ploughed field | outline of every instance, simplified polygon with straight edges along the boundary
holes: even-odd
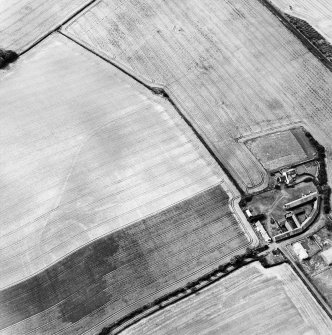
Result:
[[[242,253],[250,241],[230,211],[228,195],[218,185],[195,196],[89,244],[37,275],[25,281],[0,292],[0,334],[26,335],[31,334],[95,334],[106,326],[145,304],[152,302],[157,298],[180,287],[215,268],[234,254]]]
[[[288,264],[283,264],[273,268],[265,269],[258,263],[253,263],[238,270],[204,290],[158,312],[123,331],[120,335],[156,335],[213,334],[260,334],[275,335],[284,334],[301,335],[305,334],[316,335],[324,335],[332,333],[332,322]]]
[[[0,48],[12,49],[17,52],[22,52],[53,30],[68,19],[75,13],[89,3],[91,0],[13,0],[0,0]]]
[[[332,44],[332,2],[328,0],[268,0],[276,7],[280,9],[284,12],[290,15],[297,17],[306,21],[327,39]]]
[[[331,150],[332,100],[332,74],[260,1],[244,0],[221,1],[213,0],[123,1],[105,0],[98,1],[63,27],[62,32],[113,62],[128,72],[153,86],[161,85],[205,139],[225,166],[245,190],[252,191],[262,189],[267,183],[266,172],[258,161],[239,139],[265,130],[276,129],[298,123],[305,126],[321,144],[327,147],[327,151]]]
[[[2,126],[0,134],[0,174],[2,182],[0,188],[1,217],[0,228],[0,289],[7,287],[38,272],[92,241],[221,183],[225,189],[231,190],[224,181],[224,174],[190,129],[166,100],[158,97],[123,73],[59,34],[55,34],[24,55],[8,70],[0,72],[0,119]]]

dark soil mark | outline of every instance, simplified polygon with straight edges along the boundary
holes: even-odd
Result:
[[[163,294],[169,285],[179,279],[179,285],[185,284],[192,273],[203,267],[208,266],[216,259],[222,260],[225,254],[249,244],[247,239],[235,220],[228,206],[228,196],[219,185],[213,188],[138,222],[98,240],[68,256],[43,272],[21,283],[0,292],[0,330],[41,312],[34,327],[46,327],[45,315],[49,315],[59,325],[76,323],[89,315],[98,315],[94,318],[96,324],[106,317],[119,312],[114,319],[125,315]],[[45,311],[55,305],[53,310]]]

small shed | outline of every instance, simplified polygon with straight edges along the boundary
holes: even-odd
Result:
[[[307,252],[306,250],[300,242],[297,242],[293,244],[293,249],[295,253],[299,259],[301,261],[307,259],[309,257]]]
[[[330,248],[326,250],[320,253],[320,254],[324,261],[327,265],[331,265],[332,263],[332,248]]]
[[[248,218],[252,217],[252,213],[250,209],[246,209],[245,211],[246,215]]]

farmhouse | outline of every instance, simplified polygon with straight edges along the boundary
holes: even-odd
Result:
[[[327,265],[331,265],[332,263],[332,248],[330,248],[322,252],[321,253],[320,255],[324,261]]]
[[[295,181],[296,177],[297,174],[295,169],[293,168],[286,171],[282,172],[282,175],[277,177],[277,183],[279,184],[286,183],[284,184],[289,185],[291,184]]]

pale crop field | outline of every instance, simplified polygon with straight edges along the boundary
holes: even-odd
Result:
[[[0,291],[0,335],[59,334],[96,334],[104,327],[133,311],[176,289],[181,287],[214,269],[221,263],[226,261],[234,254],[242,253],[250,241],[234,217],[229,207],[228,196],[219,185],[115,232],[84,247],[35,276],[7,289]]]
[[[12,49],[17,52],[22,52],[34,43],[71,17],[74,13],[88,4],[91,0],[0,0],[0,47],[8,49]]]
[[[271,3],[284,12],[291,15],[302,19],[306,21],[327,39],[332,44],[332,2],[328,0],[269,0]]]
[[[10,70],[0,72],[0,125],[0,175],[2,181],[0,187],[0,211],[1,215],[0,232],[0,289],[22,280],[42,270],[75,250],[92,241],[221,183],[232,198],[234,190],[219,167],[170,104],[164,99],[158,97],[110,65],[91,54],[58,33],[43,42],[19,60]]]
[[[123,331],[120,335],[182,335],[186,334],[205,335],[221,334],[226,335],[255,334],[278,335],[282,334],[303,335],[324,335],[332,333],[332,322],[297,276],[287,264],[268,269],[264,269],[259,263],[254,263],[240,269],[206,289],[156,313]]]
[[[261,189],[266,185],[266,174],[262,166],[239,140],[243,137],[271,129],[276,129],[300,122],[311,131],[314,137],[331,151],[332,103],[332,75],[280,21],[264,6],[258,1],[246,0],[207,0],[127,1],[103,0],[96,3],[67,24],[62,31],[67,35],[111,60],[132,74],[152,85],[161,85],[205,139],[225,166],[245,190],[250,191]]]

